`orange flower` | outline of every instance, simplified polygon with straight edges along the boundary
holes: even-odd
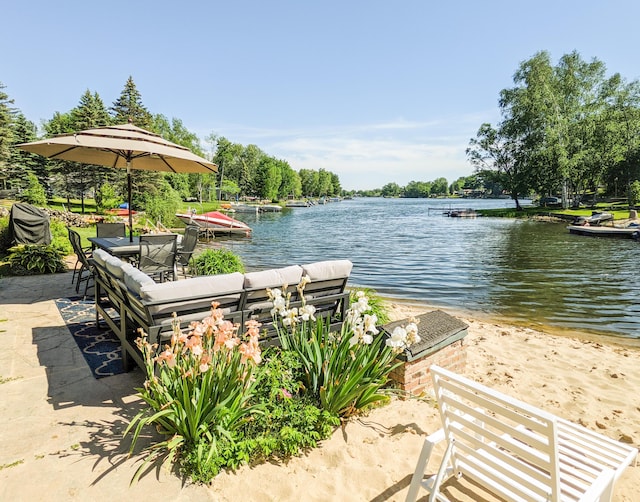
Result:
[[[209,369],[209,365],[212,359],[211,355],[207,352],[205,352],[201,355],[199,369],[201,373],[205,372]]]
[[[252,360],[256,364],[260,364],[261,360],[261,351],[256,339],[252,338],[249,342],[240,344],[239,350],[242,355],[241,362],[244,363],[248,360]]]
[[[259,335],[259,329],[262,324],[255,320],[252,319],[245,322],[245,327],[246,325],[247,330],[246,332],[248,336],[253,337],[258,337]]]
[[[190,336],[185,344],[186,349],[190,350],[195,356],[199,356],[203,353],[202,340],[200,336],[196,335]]]
[[[173,368],[176,364],[176,360],[175,355],[171,349],[167,348],[166,350],[162,352],[156,357],[156,361],[160,364],[167,364],[168,367]]]

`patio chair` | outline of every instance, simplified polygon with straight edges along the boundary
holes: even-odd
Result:
[[[82,248],[80,235],[75,231],[70,228],[68,228],[69,239],[77,259],[72,278],[72,285],[77,275],[76,289],[76,293],[79,293],[79,289],[82,282],[85,282],[84,297],[86,297],[89,284],[89,281],[94,279],[94,264],[90,252],[90,248]]]
[[[139,260],[137,265],[140,270],[151,277],[158,282],[164,282],[167,276],[171,276],[172,280],[176,280],[177,234],[148,234],[140,236],[140,243]]]
[[[98,238],[121,237],[126,237],[126,228],[124,223],[96,223],[96,235]]]
[[[176,264],[181,266],[183,275],[186,275],[185,267],[188,267],[192,256],[198,243],[199,228],[193,224],[186,227],[182,241],[177,250]]]

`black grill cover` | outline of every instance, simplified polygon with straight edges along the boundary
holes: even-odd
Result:
[[[12,245],[23,244],[50,244],[52,239],[50,228],[49,215],[41,209],[25,203],[14,203],[11,209],[9,225],[10,234]]]

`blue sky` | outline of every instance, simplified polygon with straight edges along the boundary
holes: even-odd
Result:
[[[512,86],[512,77],[520,63],[542,50],[550,52],[554,65],[562,55],[577,50],[585,61],[596,58],[606,63],[608,75],[618,72],[627,80],[639,79],[640,2],[634,1],[456,1],[438,2],[426,0],[370,1],[216,1],[112,0],[108,2],[35,0],[9,3],[3,7],[3,28],[0,32],[0,83],[26,117],[37,124],[76,106],[85,90],[98,93],[108,107],[119,96],[128,77],[132,76],[148,111],[179,119],[203,140],[213,132],[239,144],[255,144],[268,154],[288,161],[294,169],[326,169],[338,174],[345,189],[365,189],[445,177],[451,182],[473,172],[464,150],[483,122],[496,123],[499,118],[497,103],[500,90]]]

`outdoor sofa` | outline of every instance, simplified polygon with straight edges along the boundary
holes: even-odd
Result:
[[[253,272],[194,277],[176,281],[158,283],[129,263],[98,249],[94,251],[96,324],[102,319],[119,338],[122,346],[122,357],[125,370],[131,369],[134,362],[142,367],[144,362],[135,341],[140,336],[139,328],[148,334],[150,344],[156,343],[160,346],[170,338],[175,313],[182,327],[186,327],[193,321],[201,321],[210,311],[212,302],[217,302],[225,314],[225,319],[241,324],[250,319],[255,319],[262,323],[261,343],[266,345],[277,343],[277,335],[272,324],[271,310],[273,306],[266,290],[276,288],[291,293],[290,307],[303,304],[296,288],[302,277],[308,275],[311,281],[304,289],[305,303],[316,306],[316,317],[329,321],[333,328],[338,328],[344,319],[349,302],[349,292],[345,290],[353,264],[347,260],[324,261]]]

